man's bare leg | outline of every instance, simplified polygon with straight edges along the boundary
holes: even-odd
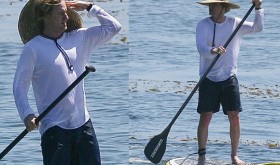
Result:
[[[198,145],[199,149],[206,149],[206,145],[208,137],[208,129],[213,113],[211,112],[204,112],[206,113],[201,113],[200,118],[200,119],[197,132],[198,141]],[[200,155],[198,159],[198,165],[205,165],[205,155]]]
[[[230,133],[231,143],[232,151],[231,155],[232,163],[238,165],[243,165],[246,163],[239,159],[238,154],[238,147],[240,136],[240,125],[239,112],[233,111],[229,111],[228,114],[228,116],[230,124]]]

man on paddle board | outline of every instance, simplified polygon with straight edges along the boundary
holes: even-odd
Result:
[[[92,51],[103,45],[111,39],[120,31],[121,27],[119,22],[101,8],[93,3],[82,1],[46,0],[29,0],[23,9],[20,16],[19,23],[19,30],[22,40],[25,44],[18,62],[13,85],[13,89],[15,101],[19,114],[28,131],[32,131],[38,127],[41,134],[41,145],[44,165],[57,165],[70,164],[93,165],[101,165],[99,146],[86,104],[84,88],[84,81],[80,83],[50,112],[41,120],[40,126],[35,123],[36,116],[29,103],[28,96],[28,90],[31,83],[33,88],[37,109],[40,115],[79,75],[83,73],[85,67],[89,61]],[[88,10],[88,16],[97,18],[101,25],[88,28],[82,28],[82,21],[79,15],[76,11],[83,11]]]
[[[205,163],[206,145],[208,137],[208,128],[213,114],[219,111],[221,103],[224,114],[228,116],[230,127],[231,149],[232,147],[231,155],[232,163],[239,165],[245,164],[238,156],[238,145],[240,137],[240,125],[239,114],[242,110],[238,81],[236,76],[237,72],[237,61],[240,48],[240,44],[243,36],[249,34],[260,32],[263,28],[264,11],[261,7],[261,0],[251,0],[255,5],[255,18],[253,22],[245,21],[228,46],[225,49],[223,46],[234,30],[242,20],[239,18],[225,16],[226,13],[232,9],[238,9],[239,5],[229,2],[229,0],[205,0],[198,3],[209,7],[209,13],[210,17],[205,18],[198,23],[196,29],[196,41],[197,49],[200,55],[200,71],[199,69],[200,76],[203,76],[207,69],[218,54],[220,54],[220,57],[199,87],[199,98],[197,111],[200,115],[200,119],[197,132],[198,140],[198,155],[199,153],[198,165],[204,165]]]

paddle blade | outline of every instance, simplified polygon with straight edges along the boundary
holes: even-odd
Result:
[[[144,150],[144,153],[148,160],[155,164],[160,162],[164,154],[166,149],[167,135],[163,134],[160,134],[155,136],[149,141]]]

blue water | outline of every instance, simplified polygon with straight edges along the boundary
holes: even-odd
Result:
[[[114,164],[118,161],[118,164],[127,164],[129,158],[128,153],[129,146],[128,141],[129,131],[128,126],[129,122],[128,113],[128,60],[128,44],[119,40],[128,36],[128,2],[111,1],[98,4],[111,13],[119,20],[123,26],[122,31],[111,41],[92,55],[91,64],[96,68],[96,72],[88,75],[85,79],[85,85],[87,96],[87,103],[89,111],[93,121],[100,147],[102,160],[103,164]],[[16,64],[22,49],[23,45],[20,40],[17,30],[17,25],[18,15],[25,2],[17,2],[10,6],[8,2],[0,1],[0,29],[1,33],[0,46],[0,86],[1,92],[0,107],[1,111],[0,120],[0,152],[24,130],[24,126],[19,117],[14,102],[12,92],[12,85]],[[42,160],[40,142],[40,135],[37,130],[26,135],[4,158],[0,163],[2,165],[36,165],[43,164]],[[83,15],[85,27],[99,22],[95,19],[89,19]],[[30,97],[32,106],[36,110],[32,93],[30,93]]]
[[[196,49],[195,40],[195,31],[196,23],[208,15],[208,9],[204,6],[196,4],[196,0],[185,1],[177,0],[168,1],[158,0],[131,0],[130,5],[130,14],[129,18],[130,32],[129,63],[130,97],[130,164],[150,164],[142,153],[150,138],[161,133],[175,115],[192,90],[198,79],[199,56]],[[253,163],[280,161],[280,150],[279,146],[280,132],[278,120],[280,113],[279,108],[280,104],[279,89],[280,79],[278,75],[280,70],[279,65],[280,61],[279,40],[280,26],[278,9],[280,5],[269,1],[264,1],[265,15],[265,28],[263,32],[245,37],[241,46],[238,75],[242,93],[241,98],[244,111],[240,114],[241,118],[241,133],[239,153],[241,159]],[[197,151],[196,130],[199,116],[196,112],[197,100],[197,92],[186,107],[173,126],[168,137],[166,151],[162,163],[173,158],[186,156]],[[227,117],[221,112],[215,115],[210,126],[207,157],[213,159],[230,160],[229,126]],[[237,16],[242,18],[251,6],[249,1],[234,0],[241,6],[241,10],[233,10],[228,13],[229,16]],[[247,19],[253,20],[254,12]],[[196,155],[191,158],[197,159]]]
[[[88,107],[94,123],[100,147],[103,164],[107,165],[116,164],[132,164],[136,165],[151,164],[144,156],[143,151],[150,138],[160,133],[168,124],[177,112],[193,88],[198,79],[198,62],[199,58],[195,44],[195,27],[197,22],[209,14],[206,7],[196,4],[194,0],[187,1],[175,0],[170,1],[156,0],[135,0],[119,2],[118,0],[97,3],[111,13],[122,23],[123,29],[110,43],[100,49],[92,56],[91,63],[98,70],[85,78]],[[280,161],[280,128],[279,124],[280,90],[279,65],[280,61],[279,40],[280,27],[278,10],[280,5],[271,1],[265,1],[263,5],[265,9],[265,28],[263,32],[245,37],[240,52],[238,76],[241,86],[243,111],[241,115],[241,135],[239,153],[241,159],[253,163]],[[19,2],[9,5],[12,0],[7,1],[1,0],[0,5],[0,87],[1,91],[0,96],[0,152],[25,129],[17,113],[12,94],[12,84],[17,60],[22,49],[22,45],[17,30],[17,22],[19,13],[25,2]],[[197,94],[195,94],[173,126],[168,137],[167,149],[163,158],[163,162],[176,157],[184,157],[197,150],[196,131],[199,116],[196,112],[197,100]],[[29,164],[34,165],[42,164],[42,159],[40,145],[40,135],[37,130],[30,133],[6,155],[0,164],[15,165]],[[207,156],[212,159],[230,160],[230,153],[228,119],[221,112],[214,116],[210,128]],[[227,15],[243,17],[251,5],[248,1],[234,0],[241,5],[241,10],[233,10]],[[87,18],[83,16],[85,25],[98,24],[96,20]],[[30,92],[31,105],[35,108],[33,96]],[[120,40],[127,37],[126,43]],[[253,13],[248,19],[252,20]]]

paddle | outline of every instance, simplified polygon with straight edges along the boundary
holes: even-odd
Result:
[[[166,144],[168,135],[172,126],[181,113],[192,97],[198,88],[199,86],[205,78],[221,55],[219,54],[218,54],[208,68],[197,84],[194,88],[181,107],[175,116],[169,124],[164,130],[163,132],[158,135],[155,136],[149,141],[144,150],[144,153],[148,160],[155,164],[160,162],[165,152],[166,148]],[[238,25],[227,41],[224,46],[225,49],[229,44],[244,22],[247,18],[256,5],[254,4],[253,4],[244,17]]]
[[[62,93],[45,109],[45,111],[38,116],[35,121],[37,124],[53,109],[68,93],[84,78],[87,74],[91,72],[95,72],[96,69],[92,66],[86,66],[85,69],[86,69],[71,85]],[[4,149],[0,154],[0,160],[2,160],[2,158],[16,145],[28,132],[26,128],[21,134]]]

